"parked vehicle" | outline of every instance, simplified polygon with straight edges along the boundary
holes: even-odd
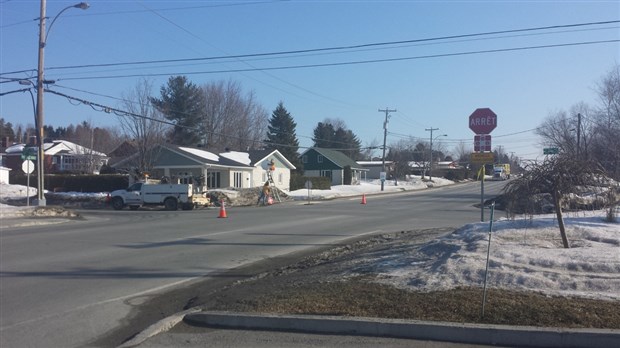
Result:
[[[493,180],[505,180],[510,179],[510,164],[495,164],[494,167],[494,171]]]
[[[184,210],[189,210],[199,206],[207,206],[211,203],[205,193],[195,193],[191,184],[149,184],[141,183],[135,183],[128,188],[123,190],[117,190],[110,193],[110,203],[114,209],[120,210],[127,206],[131,209],[135,210],[142,206],[163,205],[166,210],[176,210],[180,207]]]

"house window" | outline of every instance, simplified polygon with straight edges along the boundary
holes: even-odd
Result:
[[[323,163],[323,157],[322,155],[318,155],[317,158],[317,163]]]
[[[208,188],[219,188],[220,186],[220,172],[208,172],[207,174],[206,183]]]
[[[278,176],[278,180],[279,184],[282,184],[283,182],[283,173],[280,173]]]
[[[308,163],[308,159],[307,155],[303,155],[302,158],[302,163]]]
[[[326,177],[331,179],[332,177],[332,171],[330,170],[321,170],[320,172],[320,176],[322,177]]]
[[[234,179],[233,177],[234,183],[234,187],[237,188],[241,188],[242,186],[242,173],[240,172],[233,172]]]

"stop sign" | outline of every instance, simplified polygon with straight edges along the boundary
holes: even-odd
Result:
[[[469,117],[469,128],[477,134],[489,134],[496,128],[497,124],[497,115],[489,108],[477,108]]]

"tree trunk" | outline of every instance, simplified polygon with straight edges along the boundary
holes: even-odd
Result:
[[[554,191],[553,193],[553,197],[556,214],[560,230],[560,232],[564,248],[570,248],[570,247],[566,233],[563,217],[561,205],[561,195],[558,191]]]

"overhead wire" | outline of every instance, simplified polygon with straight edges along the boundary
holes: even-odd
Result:
[[[517,51],[577,46],[611,43],[619,43],[620,39],[591,41],[531,46],[495,49],[438,54],[393,58],[376,59],[341,62],[296,65],[273,67],[252,68],[221,70],[200,71],[182,72],[171,72],[143,74],[135,74],[119,75],[78,77],[59,79],[64,81],[75,80],[110,79],[144,77],[149,77],[183,75],[197,75],[227,73],[232,73],[256,71],[268,71],[315,68],[365,64],[393,62],[436,58],[460,56]]]
[[[163,63],[199,61],[226,59],[238,59],[254,57],[285,55],[304,53],[346,50],[361,48],[387,46],[409,43],[416,43],[438,41],[460,38],[478,37],[510,33],[538,31],[562,28],[577,27],[608,24],[620,23],[620,19],[619,20],[604,21],[581,23],[516,29],[496,31],[444,36],[427,38],[367,43],[355,45],[347,45],[295,50],[269,52],[232,55],[209,57],[187,58],[159,60],[141,61],[114,63],[88,64],[71,66],[50,67],[46,69],[72,69],[92,67],[99,67],[137,65]],[[191,35],[201,40],[201,38],[183,28],[171,21],[171,23]]]

